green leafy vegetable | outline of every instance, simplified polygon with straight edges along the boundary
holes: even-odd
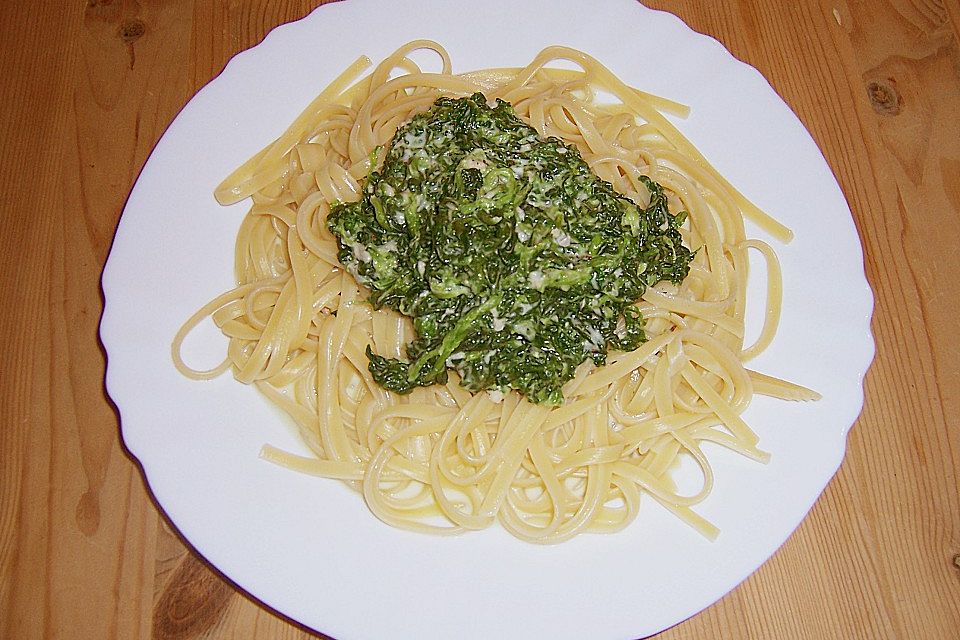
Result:
[[[368,289],[374,307],[389,307],[411,317],[418,337],[406,347],[407,362],[368,352],[370,371],[379,385],[402,394],[418,386],[446,382],[448,369],[457,370],[463,386],[474,391],[516,389],[534,403],[560,404],[563,386],[587,357],[602,365],[609,349],[634,350],[645,340],[642,317],[634,304],[648,286],[665,279],[679,284],[686,275],[692,255],[682,244],[678,228],[686,214],[670,215],[662,187],[645,177],[640,178],[651,194],[648,207],[641,207],[615,192],[612,186],[594,175],[576,149],[555,138],[544,139],[517,117],[508,103],[499,100],[492,108],[480,93],[461,99],[442,98],[397,131],[380,169],[368,175],[361,201],[334,205],[327,223],[340,242],[339,261]]]

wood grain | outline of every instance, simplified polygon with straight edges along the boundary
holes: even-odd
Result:
[[[104,355],[96,334],[102,306],[99,278],[125,199],[151,149],[180,108],[238,52],[259,42],[274,26],[303,16],[319,2],[262,0],[79,0],[73,3],[0,3],[0,100],[4,107],[0,121],[0,266],[0,351],[6,358],[0,381],[0,639],[295,639],[319,637],[251,600],[190,550],[160,515],[119,438],[117,415],[103,391]],[[960,638],[960,343],[955,339],[960,313],[960,125],[960,4],[955,0],[743,0],[719,3],[656,0],[647,4],[670,11],[759,69],[810,130],[842,186],[864,244],[866,272],[877,296],[873,327],[879,352],[867,379],[864,412],[850,435],[847,460],[801,527],[772,559],[717,605],[657,636],[664,639],[717,638]]]

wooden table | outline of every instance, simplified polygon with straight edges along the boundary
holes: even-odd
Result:
[[[86,0],[73,3],[4,1],[0,7],[0,117],[2,224],[0,228],[0,345],[6,363],[0,372],[0,637],[89,639],[308,638],[313,634],[266,609],[230,585],[171,532],[146,491],[139,469],[120,445],[117,414],[104,392],[105,359],[97,337],[102,301],[98,282],[124,201],[149,152],[177,111],[238,52],[254,45],[274,26],[303,16],[319,3],[314,0],[209,0],[187,1]],[[811,131],[846,194],[864,245],[867,274],[878,299],[873,325],[879,352],[867,379],[865,408],[850,437],[846,462],[803,524],[773,559],[715,606],[658,636],[666,638],[960,638],[960,341],[960,263],[956,251],[960,230],[960,5],[956,0],[744,0],[738,3],[658,0],[647,4],[676,13],[696,30],[710,34],[762,72]]]

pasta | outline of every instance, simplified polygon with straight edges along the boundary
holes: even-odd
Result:
[[[369,61],[361,57],[315,99],[282,136],[235,171],[214,192],[221,204],[253,199],[236,238],[236,287],[212,300],[187,320],[172,342],[175,367],[190,378],[212,378],[230,370],[238,381],[253,385],[291,417],[313,455],[299,456],[265,445],[261,457],[300,472],[341,480],[362,495],[373,514],[392,526],[436,534],[454,534],[499,524],[513,535],[530,542],[557,543],[583,532],[614,532],[636,519],[642,494],[649,496],[710,539],[719,531],[692,509],[710,493],[714,476],[702,444],[709,441],[761,462],[769,458],[741,416],[756,392],[788,400],[817,399],[815,391],[746,369],[745,364],[771,343],[778,323],[782,293],[777,257],[767,243],[745,237],[745,217],[779,240],[788,241],[790,231],[758,209],[718,174],[663,114],[685,115],[683,105],[630,88],[585,52],[550,46],[525,67],[454,74],[448,53],[434,41],[407,43],[359,80]],[[398,128],[441,96],[466,97],[476,92],[512,103],[517,115],[543,134],[575,145],[595,173],[637,204],[649,197],[638,176],[648,176],[666,188],[671,208],[690,213],[681,231],[685,245],[697,251],[682,285],[662,283],[648,289],[637,305],[646,322],[647,341],[633,352],[612,354],[605,367],[584,363],[564,389],[564,405],[536,405],[517,394],[471,393],[459,386],[454,373],[447,384],[416,388],[407,396],[381,389],[367,370],[366,346],[398,359],[413,330],[407,318],[365,303],[365,292],[337,261],[338,243],[325,224],[332,203],[359,199],[363,181]],[[215,368],[201,372],[188,366],[180,353],[184,337],[207,317],[229,338],[226,359]],[[757,251],[767,264],[768,292],[762,332],[754,344],[744,345],[748,251]],[[681,495],[671,474],[683,457],[694,461],[703,474],[702,487],[694,495]],[[425,48],[440,57],[440,72],[423,72],[410,55]],[[558,60],[572,62],[579,70],[555,68]]]

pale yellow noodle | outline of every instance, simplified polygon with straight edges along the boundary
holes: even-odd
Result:
[[[782,285],[777,257],[770,245],[745,237],[744,217],[779,239],[789,240],[790,231],[758,209],[720,176],[663,114],[687,115],[685,106],[629,87],[589,55],[566,47],[549,47],[525,67],[480,70],[454,76],[448,53],[437,43],[420,39],[403,46],[363,78],[357,78],[370,61],[360,57],[308,106],[283,135],[237,169],[214,192],[225,205],[251,196],[253,205],[237,233],[235,264],[237,287],[215,298],[188,319],[174,338],[171,352],[178,371],[191,378],[211,378],[231,368],[238,381],[252,384],[291,417],[310,453],[303,456],[265,445],[261,457],[299,472],[341,480],[361,494],[374,515],[393,526],[435,534],[454,534],[499,523],[514,536],[533,542],[556,543],[584,532],[620,531],[638,516],[642,494],[649,496],[710,539],[719,531],[691,509],[710,494],[714,474],[701,443],[710,441],[762,462],[768,455],[757,447],[759,438],[740,417],[755,392],[785,399],[817,399],[815,391],[743,368],[743,362],[764,350],[773,340],[779,319]],[[588,164],[624,195],[643,205],[651,198],[639,177],[642,173],[663,184],[672,207],[688,211],[682,238],[696,253],[685,283],[653,286],[636,305],[646,319],[647,342],[631,353],[611,353],[605,367],[584,363],[564,389],[566,402],[559,407],[535,406],[514,392],[501,397],[464,390],[453,371],[447,384],[400,396],[379,387],[367,370],[366,347],[391,357],[404,357],[403,347],[413,336],[410,321],[387,309],[374,310],[363,302],[367,294],[337,262],[338,243],[325,226],[331,203],[358,199],[363,177],[383,160],[383,149],[399,127],[441,95],[464,96],[479,91],[511,101],[517,114],[545,136],[556,136],[577,147]],[[743,346],[748,249],[759,250],[767,266],[768,289],[763,328],[755,344]],[[225,362],[209,370],[193,370],[180,355],[186,334],[210,317],[229,340]],[[692,495],[679,495],[671,475],[681,457],[692,459],[702,471],[702,487]],[[436,54],[440,71],[423,71],[409,55],[422,49]],[[579,71],[549,67],[560,59],[577,64]],[[600,94],[613,95],[613,104],[597,104]]]

